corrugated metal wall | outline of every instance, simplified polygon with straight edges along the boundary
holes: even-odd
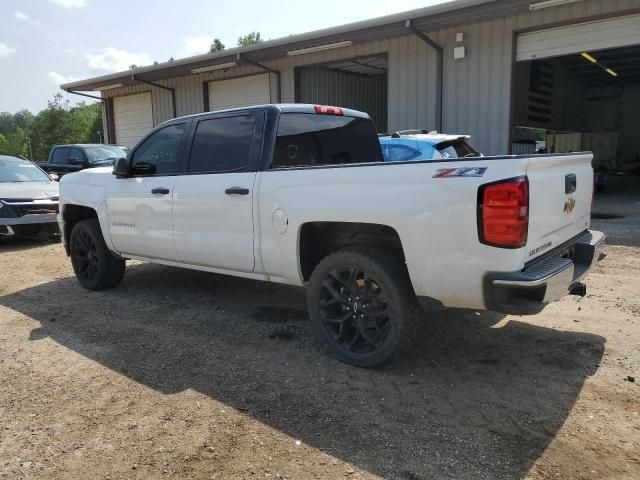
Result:
[[[300,82],[299,89],[300,95],[299,102],[304,103],[333,104],[362,111],[366,111],[374,121],[377,131],[383,133],[387,131],[387,75],[366,75],[328,69],[316,66],[300,68],[298,78]]]
[[[475,144],[486,154],[500,154],[508,151],[513,40],[513,31],[569,20],[579,22],[581,18],[631,9],[640,8],[640,0],[586,0],[562,6],[508,16],[485,22],[468,24],[427,33],[444,47],[444,87],[443,110],[444,130],[448,133],[463,133],[471,135]],[[285,57],[265,64],[281,71],[282,102],[293,102],[295,97],[294,70],[296,66],[311,65],[374,54],[387,53],[389,58],[388,87],[388,130],[395,130],[409,128],[433,128],[435,124],[436,78],[436,59],[433,50],[413,35],[386,40],[357,44],[349,47],[293,57]],[[257,67],[242,65],[227,72],[218,71],[157,82],[176,88],[177,116],[200,112],[204,109],[202,82],[216,79],[258,72]],[[151,90],[154,101],[154,124],[160,123],[172,116],[170,93],[161,89],[140,85],[105,91],[108,96]],[[467,57],[461,61],[453,60],[453,49],[456,45],[456,32],[464,32]],[[273,90],[277,82],[272,81]],[[272,97],[276,102],[275,91]]]

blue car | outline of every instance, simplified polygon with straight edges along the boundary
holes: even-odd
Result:
[[[386,162],[415,161],[444,160],[452,160],[463,158],[483,156],[468,143],[469,136],[463,135],[446,135],[435,132],[417,131],[403,131],[379,137],[385,163]]]

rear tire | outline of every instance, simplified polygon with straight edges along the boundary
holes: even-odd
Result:
[[[69,243],[71,260],[75,275],[81,285],[88,290],[99,290],[112,288],[121,282],[125,271],[125,260],[116,256],[107,248],[97,219],[79,221],[73,228],[70,237]]]
[[[336,357],[343,362],[360,367],[374,367],[386,361],[414,336],[418,308],[416,298],[412,288],[406,267],[400,259],[386,252],[358,248],[338,251],[326,257],[317,265],[310,278],[307,293],[308,310],[317,339]]]

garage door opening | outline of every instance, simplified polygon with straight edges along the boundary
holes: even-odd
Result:
[[[384,54],[338,61],[319,65],[300,67],[295,70],[296,103],[304,103],[334,105],[366,112],[370,115],[376,127],[377,131],[382,133],[387,131],[387,88],[388,57]]]
[[[598,190],[640,193],[640,86],[640,44],[596,50],[581,50],[573,53],[538,59],[525,59],[517,62],[514,98],[513,153],[563,153],[581,151],[592,151],[594,155],[593,165],[598,175]]]

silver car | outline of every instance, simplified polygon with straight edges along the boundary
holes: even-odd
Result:
[[[0,236],[22,236],[46,239],[58,234],[57,220],[59,187],[54,176],[50,176],[32,162],[16,157],[0,155]]]

